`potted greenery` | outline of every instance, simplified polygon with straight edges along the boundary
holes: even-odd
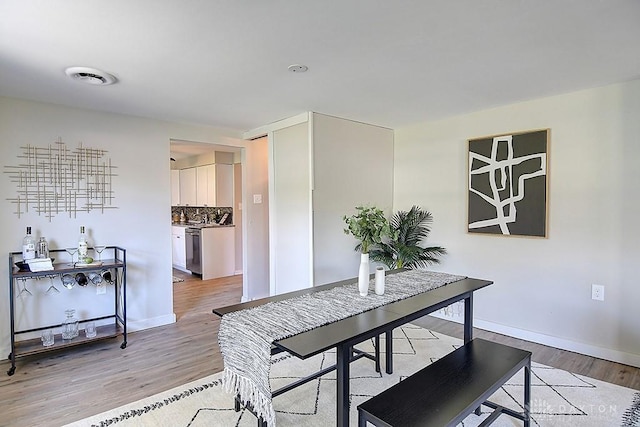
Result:
[[[426,267],[440,262],[439,257],[447,253],[445,248],[437,246],[425,247],[420,246],[427,238],[431,230],[430,226],[433,221],[431,213],[423,210],[418,206],[414,206],[408,211],[399,211],[394,214],[390,222],[389,242],[380,242],[370,252],[371,259],[384,264],[390,269],[401,268],[413,269]]]
[[[381,209],[374,207],[357,206],[356,208],[357,214],[350,216],[344,216],[343,219],[347,226],[344,230],[345,234],[352,234],[359,242],[354,249],[361,252],[361,261],[359,271],[359,278],[358,285],[361,296],[367,295],[369,282],[369,252],[377,245],[382,244],[383,238],[389,234],[390,229],[389,224]]]

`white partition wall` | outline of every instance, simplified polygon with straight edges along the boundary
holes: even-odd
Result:
[[[353,214],[357,205],[377,206],[390,215],[392,204],[393,174],[393,130],[315,113],[305,113],[246,133],[245,138],[250,139],[266,135],[269,142],[269,255],[270,293],[273,295],[356,276],[359,263],[359,254],[353,250],[357,241],[344,233],[343,216]]]
[[[271,295],[279,294],[305,288],[312,286],[311,275],[312,268],[311,241],[311,229],[312,225],[311,208],[310,161],[310,143],[308,133],[309,125],[307,121],[286,128],[273,131],[270,136],[270,237]]]
[[[359,264],[359,254],[354,251],[357,240],[343,232],[344,227],[343,216],[355,213],[355,207],[359,205],[377,206],[389,215],[392,209],[393,187],[393,130],[344,119],[313,113],[312,117],[313,129],[314,187],[313,198],[314,220],[314,284],[318,285],[357,276]]]

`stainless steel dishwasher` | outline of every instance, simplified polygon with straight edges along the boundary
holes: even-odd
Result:
[[[185,230],[186,260],[186,268],[193,273],[201,275],[202,273],[201,250],[201,230],[196,228],[188,228]]]

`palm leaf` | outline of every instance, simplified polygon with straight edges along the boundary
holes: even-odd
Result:
[[[390,268],[423,268],[441,261],[437,258],[447,253],[446,249],[441,247],[428,247],[424,248],[420,246],[430,233],[433,220],[431,213],[423,210],[418,206],[414,206],[408,211],[398,211],[392,217],[390,222],[392,238],[388,244],[380,245],[371,257],[376,261],[383,263]]]

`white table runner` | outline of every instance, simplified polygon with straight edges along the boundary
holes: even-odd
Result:
[[[356,282],[324,291],[314,292],[285,300],[267,303],[256,307],[226,314],[222,317],[218,337],[220,349],[224,364],[224,383],[227,391],[240,396],[242,403],[251,405],[256,413],[266,421],[269,427],[276,427],[276,418],[272,403],[272,395],[269,380],[271,346],[273,342],[403,299],[410,297],[465,278],[461,276],[421,270],[410,270],[386,276],[385,295],[379,296],[373,292],[374,281],[370,280],[370,293],[364,297],[359,295]]]

